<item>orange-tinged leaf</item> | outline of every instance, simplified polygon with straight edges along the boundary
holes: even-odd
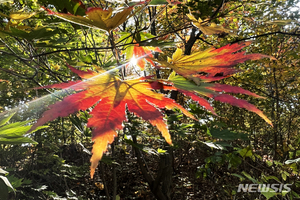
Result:
[[[209,73],[212,75],[219,73],[223,73],[224,76],[231,74],[236,72],[236,70],[230,68],[236,64],[244,62],[248,60],[257,60],[263,58],[269,58],[274,59],[273,57],[265,55],[259,54],[253,54],[245,55],[245,52],[236,52],[242,49],[242,48],[251,44],[251,42],[244,42],[239,44],[237,43],[231,45],[227,45],[222,47],[218,49],[210,48],[204,51],[200,51],[189,55],[182,55],[182,50],[178,49],[174,52],[172,60],[169,57],[168,62],[164,61],[157,61],[162,65],[159,67],[164,67],[171,68],[179,74],[185,76],[196,74],[202,72]]]
[[[149,121],[154,126],[156,126],[168,143],[172,143],[168,129],[159,108],[164,108],[169,109],[178,108],[187,116],[194,118],[191,114],[173,100],[151,90],[156,89],[165,89],[164,84],[150,80],[146,81],[144,78],[129,80],[121,80],[108,72],[100,74],[90,71],[84,72],[69,66],[72,71],[76,73],[81,77],[87,79],[84,81],[79,81],[71,82],[68,86],[68,83],[57,84],[50,86],[46,86],[43,88],[64,88],[68,87],[79,92],[66,97],[61,101],[49,106],[50,109],[44,112],[43,115],[32,128],[32,130],[45,123],[58,117],[64,117],[79,110],[85,110],[90,107],[95,105],[91,113],[92,117],[88,121],[88,127],[93,127],[93,135],[92,140],[95,142],[93,146],[93,154],[91,160],[91,177],[93,177],[94,171],[97,166],[99,161],[106,150],[107,145],[113,142],[114,138],[117,134],[116,130],[122,130],[122,122],[126,120],[126,105],[129,112],[133,113],[137,116]]]
[[[128,55],[126,55],[127,58],[131,58],[134,57],[137,61],[137,66],[139,66],[141,70],[144,70],[146,64],[145,60],[149,62],[152,66],[155,66],[154,62],[150,59],[148,58],[153,58],[153,56],[151,50],[152,49],[157,52],[161,52],[162,51],[158,48],[154,48],[143,46],[139,46],[139,44],[135,44],[133,47],[133,51]]]
[[[93,21],[95,22],[99,22],[99,24],[104,23],[106,27],[107,28],[102,28],[109,31],[117,27],[123,23],[127,20],[127,16],[129,16],[133,8],[134,7],[127,7],[129,8],[125,8],[123,11],[116,13],[112,18],[112,13],[113,11],[110,7],[108,10],[104,10],[100,8],[90,8],[86,13],[88,18]]]

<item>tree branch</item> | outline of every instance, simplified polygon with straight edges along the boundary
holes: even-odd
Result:
[[[288,33],[280,31],[275,31],[277,32],[272,32],[259,35],[249,37],[241,39],[236,40],[230,43],[232,44],[242,41],[246,40],[251,39],[262,37],[276,34],[280,34],[294,36],[300,36],[300,34],[292,33]]]
[[[113,49],[113,47],[94,47],[90,48],[80,48],[68,49],[64,49],[48,52],[47,52],[31,56],[34,58],[35,57],[39,57],[52,54],[57,53],[63,52],[76,51],[80,51],[84,50],[82,51],[89,50],[96,50],[109,49]]]
[[[39,57],[56,53],[63,52],[75,51],[96,50],[104,50],[111,49],[112,51],[113,47],[111,46],[107,47],[101,47],[83,48],[65,49],[48,52],[43,53],[32,56],[33,58],[35,57]],[[189,25],[182,28],[177,29],[173,31],[168,32],[155,37],[151,38],[138,42],[133,42],[121,45],[118,45],[121,41],[117,43],[116,42],[116,47],[122,47],[135,44],[142,44],[148,41],[162,37],[169,34],[173,33],[189,28],[194,27],[191,25]]]
[[[219,11],[222,7],[224,3],[224,0],[223,0],[217,9],[211,16],[210,18],[212,19],[213,18],[217,15]]]
[[[13,71],[7,69],[1,68],[0,69],[0,70],[4,71],[8,73],[19,77],[25,79],[31,79],[31,77],[26,77],[25,75],[19,74]]]

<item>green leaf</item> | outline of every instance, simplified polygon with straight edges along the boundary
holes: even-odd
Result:
[[[8,200],[8,188],[3,179],[1,178],[4,176],[0,176],[0,200]]]
[[[290,175],[288,172],[284,171],[283,170],[281,176],[284,181],[286,181],[287,177],[291,176]]]
[[[166,150],[165,150],[158,148],[157,151],[159,154],[163,154],[166,153]]]
[[[242,181],[246,179],[241,175],[234,173],[232,174],[230,174],[237,177],[241,179],[239,180]]]
[[[0,0],[0,4],[5,3],[9,3],[7,2],[12,3],[13,3],[13,0]]]
[[[153,5],[151,6],[158,5],[166,4],[169,3],[165,0],[153,0],[147,5]]]
[[[4,126],[0,128],[0,132],[5,130],[8,129],[15,128],[26,125],[27,124],[33,120],[29,120],[29,121],[18,122],[9,124]]]
[[[34,130],[28,133],[30,133],[37,132],[35,131],[42,129],[50,127],[48,126],[40,126],[38,127]]]
[[[18,188],[25,185],[26,184],[31,184],[32,182],[31,180],[22,178],[15,177],[14,175],[8,175],[7,178],[11,184],[13,188],[12,189],[14,188]],[[10,187],[9,190],[11,190],[11,189]]]
[[[138,42],[142,41],[141,40],[141,37],[140,33],[138,33],[134,35],[134,39]]]
[[[154,38],[155,36],[150,33],[144,32],[140,32],[141,41],[142,40],[144,40]]]
[[[111,61],[110,61],[104,64],[103,66],[104,68],[109,67],[111,67],[117,64],[117,61],[115,60]]]
[[[84,127],[83,129],[82,124],[79,118],[75,115],[71,116],[73,117],[69,117],[70,120],[80,132],[83,132],[84,131]]]
[[[217,149],[223,150],[224,148],[222,145],[211,142],[202,142],[205,144],[210,147]]]
[[[205,88],[210,86],[213,84],[207,83],[202,83],[199,86],[188,80],[182,76],[178,75],[177,76],[174,70],[170,76],[169,75],[169,80],[173,82],[174,86],[179,89],[191,91],[194,91],[205,96],[210,96],[215,94],[217,94],[213,91]]]
[[[26,133],[26,132],[30,130],[30,126],[21,126],[19,127],[18,127],[7,129],[0,131],[0,137],[11,138],[19,137]]]
[[[241,173],[254,183],[257,183],[257,179],[256,181],[255,179],[250,176],[252,175],[250,175],[244,171]]]
[[[85,55],[82,53],[80,53],[80,60],[86,63],[92,63],[92,61],[93,61],[91,56],[89,55]]]
[[[5,118],[0,121],[0,126],[2,126],[8,122],[12,117],[15,113],[14,113],[9,116]]]
[[[210,147],[222,150],[227,150],[226,146],[227,147],[231,147],[233,146],[225,142],[219,141],[217,142],[205,142],[203,143]]]
[[[282,196],[285,196],[286,194],[290,192],[291,191],[283,190],[281,192]]]
[[[227,158],[229,162],[228,167],[229,170],[232,166],[235,167],[239,166],[242,162],[242,160],[238,155],[230,153],[230,154],[227,155]]]
[[[131,33],[127,32],[121,32],[119,33],[120,39],[119,37],[118,42],[122,41],[125,42],[123,41],[128,42],[129,39],[129,42],[132,42],[132,37],[130,37],[131,35]]]
[[[127,61],[128,59],[129,61],[132,57],[134,48],[134,45],[129,45],[131,46],[127,46],[125,52]]]
[[[80,5],[78,2],[73,8],[74,14],[76,13]]]
[[[266,176],[266,178],[265,176],[266,180],[268,180],[272,179],[277,181],[280,182],[280,180],[275,176]]]
[[[29,32],[24,31],[13,27],[10,27],[10,31],[12,32],[4,31],[0,31],[3,33],[14,36],[24,38],[30,40],[44,38],[48,38],[55,35],[60,33],[59,30],[55,30],[48,28],[42,28],[33,30]]]
[[[214,128],[212,128],[211,130],[210,128],[210,132],[212,136],[212,137],[225,140],[235,140],[237,139],[248,140],[248,136],[245,134],[233,132],[226,129],[222,130]]]
[[[14,192],[15,194],[15,191],[13,187],[9,181],[5,176],[1,176],[0,174],[0,183],[2,181],[5,185],[8,192],[8,187],[12,189]],[[3,184],[1,184],[0,188],[4,187],[3,186]],[[3,193],[1,192],[0,192],[1,195]]]
[[[0,136],[0,144],[10,144],[14,145],[26,143],[38,144],[38,143],[30,138],[26,137],[9,138],[1,138]]]
[[[25,125],[32,121],[31,119],[30,121],[18,122],[6,125],[1,127],[0,130],[0,144],[17,144],[30,143],[37,144],[37,142],[36,142],[30,138],[22,136],[25,134],[29,131],[32,126],[22,126]],[[32,132],[48,127],[49,126],[42,126],[38,127],[33,131]],[[3,120],[7,122],[8,121],[7,118]]]
[[[251,147],[247,147],[239,151],[239,152],[242,157],[251,157],[253,155],[252,148]]]
[[[144,145],[135,143],[131,140],[126,138],[128,137],[125,135],[124,140],[126,143],[132,146],[141,150],[143,150]]]
[[[290,192],[292,193],[294,197],[299,198],[300,198],[300,195],[293,191]]]
[[[269,199],[274,196],[278,194],[272,189],[268,187],[266,187],[263,192],[262,190],[261,193],[262,194],[268,199]]]
[[[114,163],[114,161],[109,157],[105,155],[104,154],[101,160],[101,162],[102,162],[109,165]]]

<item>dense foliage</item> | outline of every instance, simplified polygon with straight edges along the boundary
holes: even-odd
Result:
[[[212,0],[178,1],[154,0],[145,2],[76,0],[34,0],[12,1],[0,1],[0,64],[0,199],[198,199],[300,199],[299,160],[300,153],[299,118],[299,17],[297,5],[298,1],[248,1]],[[291,184],[291,191],[275,192],[271,189],[265,192],[237,192],[239,184]],[[40,126],[47,123],[47,128]]]

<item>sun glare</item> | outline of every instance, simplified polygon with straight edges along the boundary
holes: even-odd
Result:
[[[130,60],[130,65],[132,66],[136,66],[137,64],[137,59],[133,56]]]

